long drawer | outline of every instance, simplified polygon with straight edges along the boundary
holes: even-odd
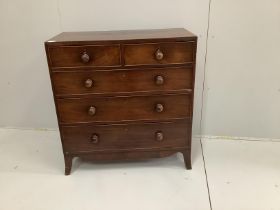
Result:
[[[60,118],[61,124],[73,123],[106,122],[107,123],[122,121],[137,121],[141,120],[148,121],[158,121],[172,119],[177,119],[190,118],[192,111],[191,94],[182,94],[178,95],[168,95],[146,96],[129,96],[107,97],[79,98],[57,99],[57,107]]]
[[[107,94],[128,93],[137,92],[160,91],[169,92],[167,91],[186,90],[191,91],[193,87],[193,73],[192,68],[182,67],[178,68],[162,68],[130,70],[96,71],[61,72],[54,72],[52,75],[54,87],[55,95],[60,96],[92,94]]]
[[[119,151],[127,149],[142,150],[148,150],[176,147],[189,147],[191,128],[191,124],[186,122],[177,122],[173,123],[158,123],[136,124],[123,125],[123,124],[118,125],[80,126],[66,126],[62,127],[62,132],[65,149],[68,152],[74,153],[85,152],[109,150]]]

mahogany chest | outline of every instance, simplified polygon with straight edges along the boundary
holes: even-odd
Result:
[[[64,32],[45,42],[45,46],[61,138],[65,163],[65,174],[70,175],[73,157],[78,157],[95,160],[121,160],[154,158],[167,156],[179,152],[183,153],[186,168],[191,170],[191,148],[193,103],[196,55],[197,37],[185,29],[162,29],[158,30],[148,30],[92,32]]]

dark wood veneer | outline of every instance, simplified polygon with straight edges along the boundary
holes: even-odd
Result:
[[[190,118],[192,110],[191,107],[191,94],[181,94],[179,95],[175,95],[131,96],[107,97],[79,98],[57,99],[57,107],[60,114],[60,124],[75,123],[83,123],[104,122],[133,121],[141,120],[152,121],[173,119],[180,118]],[[163,106],[163,110],[159,113],[156,109],[156,104],[160,104]],[[88,112],[91,107],[95,107],[96,111],[92,116]]]
[[[197,37],[185,29],[161,29],[159,30],[147,30],[103,32],[64,32],[45,42],[45,46],[47,55],[50,75],[62,143],[65,162],[65,174],[69,176],[71,169],[73,156],[97,161],[118,160],[130,160],[163,157],[179,152],[183,154],[187,170],[191,168],[191,136],[196,54]]]
[[[175,68],[169,67],[171,68],[159,68],[137,69],[99,70],[95,70],[79,71],[79,70],[67,72],[54,72],[53,77],[55,94],[56,96],[67,97],[92,94],[93,95],[112,95],[114,94],[119,95],[120,93],[127,94],[131,93],[132,94],[144,92],[160,92],[164,93],[180,91],[185,91],[192,92],[193,84],[192,76],[193,72],[191,67],[179,67]],[[157,83],[157,78],[160,75],[163,79],[162,84]],[[86,86],[86,80],[91,80],[92,82],[91,86]]]
[[[167,43],[169,42],[161,43],[156,43],[134,44],[128,44],[124,45],[124,59],[125,65],[129,66],[140,65],[152,65],[175,64],[184,64],[188,63],[193,62],[193,48],[194,42],[188,41],[190,42],[180,42],[182,43],[175,42]],[[162,58],[157,60],[156,54],[159,49],[162,54]]]
[[[49,49],[51,66],[56,67],[70,67],[97,66],[108,66],[106,67],[115,66],[120,66],[120,45],[92,45],[85,45],[81,46],[70,46],[50,47]],[[85,54],[88,56],[88,60],[86,63],[82,58],[83,54]]]
[[[68,126],[63,126],[62,131],[64,139],[65,148],[70,152],[74,153],[77,151],[84,152],[107,151],[115,152],[119,150],[145,150],[154,149],[154,150],[163,148],[182,147],[182,148],[189,147],[189,138],[187,142],[185,137],[189,134],[191,127],[190,123],[186,121],[180,121],[174,123],[170,122],[162,123],[130,124],[101,125]],[[161,139],[157,139],[157,132],[161,133],[163,138]],[[92,136],[98,136],[93,142]]]

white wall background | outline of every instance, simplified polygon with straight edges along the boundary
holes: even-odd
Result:
[[[121,0],[117,1],[107,0],[27,0],[23,1],[11,0],[0,0],[0,95],[0,127],[46,128],[57,128],[56,119],[43,43],[46,39],[63,31],[140,29],[178,27],[184,27],[199,35],[194,122],[194,134],[200,134],[200,122],[202,117],[202,135],[220,135],[243,136],[276,138],[280,136],[280,103],[280,59],[279,55],[280,15],[280,0],[261,1],[251,0],[212,0],[211,5],[208,46],[206,69],[204,69],[207,37],[209,9],[209,0]],[[205,80],[205,89],[203,95],[203,85]]]
[[[280,0],[269,0],[265,1],[259,0],[212,0],[210,12],[210,21],[207,62],[206,67],[202,133],[209,135],[244,136],[248,137],[271,138],[280,138]]]

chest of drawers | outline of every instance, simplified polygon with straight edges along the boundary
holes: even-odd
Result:
[[[179,152],[183,153],[186,168],[191,170],[191,135],[194,87],[197,37],[185,29],[162,29],[158,30],[149,30],[98,32],[64,32],[45,42],[45,46],[56,109],[65,162],[65,174],[70,175],[73,157],[79,157],[99,161],[141,159],[163,157]]]

